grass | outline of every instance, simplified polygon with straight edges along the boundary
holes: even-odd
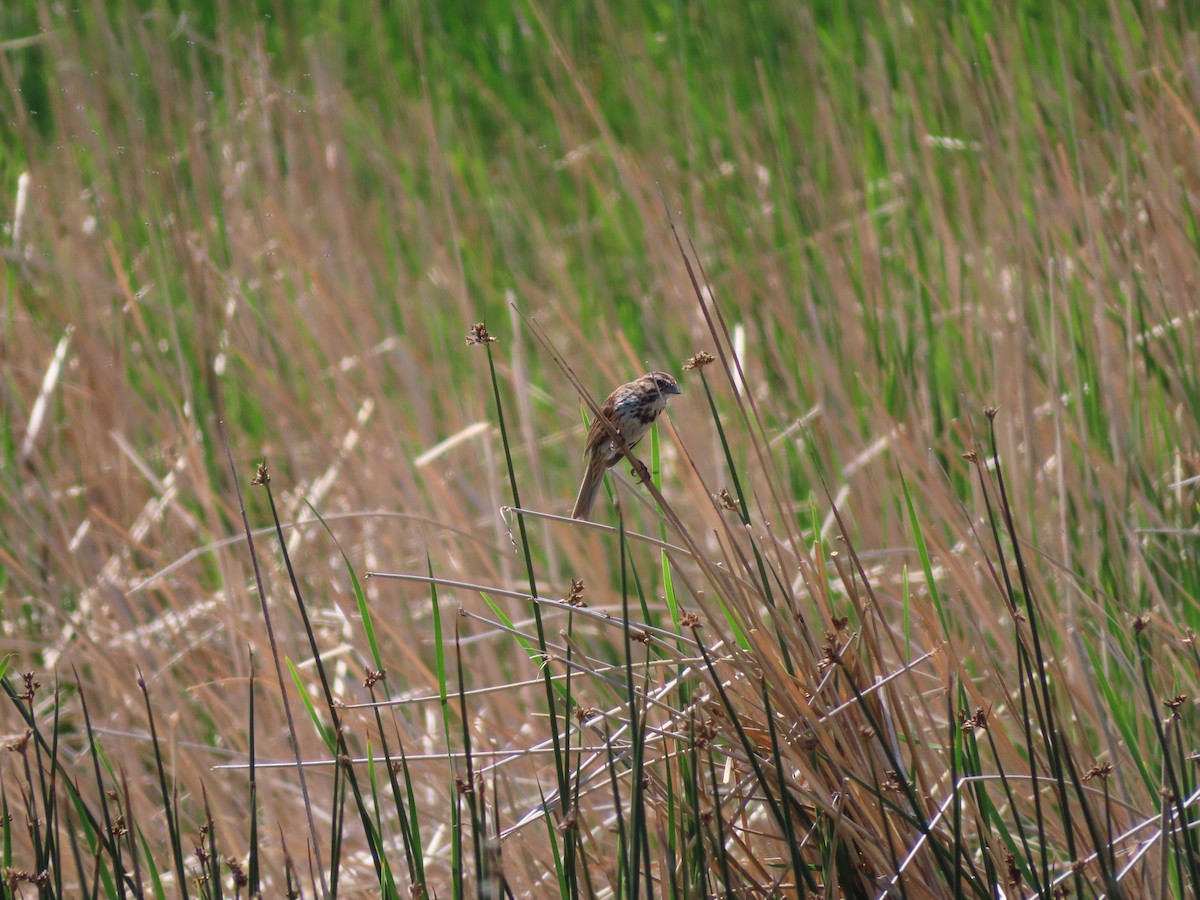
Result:
[[[0,627],[4,638],[0,834],[0,897],[511,896],[1186,897],[1200,884],[1196,815],[1197,442],[1197,112],[1195,15],[1183,4],[806,4],[510,4],[224,4],[184,12],[164,0],[70,6],[8,4],[0,13],[0,190],[6,211],[0,262]],[[586,416],[611,387],[653,367],[674,372],[685,392],[638,451],[653,477],[640,485],[618,464],[591,525],[569,522]]]

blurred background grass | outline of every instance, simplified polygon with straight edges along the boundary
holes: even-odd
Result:
[[[481,354],[463,346],[469,324],[485,320],[493,335],[524,507],[566,515],[578,484],[581,398],[523,321],[532,317],[596,399],[650,367],[675,372],[696,349],[717,350],[671,236],[671,218],[694,244],[762,423],[763,461],[729,380],[714,381],[735,461],[784,582],[801,583],[787,549],[837,535],[820,479],[827,480],[859,553],[908,626],[908,568],[919,569],[900,476],[906,478],[950,613],[947,635],[929,618],[918,643],[956,642],[955,667],[984,686],[1011,660],[975,531],[985,506],[963,454],[979,447],[983,407],[998,406],[999,453],[1079,709],[1077,737],[1097,753],[1134,754],[1157,710],[1110,703],[1134,690],[1132,616],[1149,612],[1163,648],[1162,692],[1196,694],[1194,656],[1182,641],[1196,624],[1197,318],[1200,85],[1196,8],[1184,3],[738,3],[218,3],[112,2],[6,4],[0,14],[0,179],[4,200],[0,534],[4,639],[16,669],[79,674],[113,752],[147,753],[132,681],[140,664],[170,724],[175,777],[193,799],[203,779],[229,833],[244,835],[245,786],[207,768],[245,755],[246,648],[265,641],[242,542],[237,508],[216,422],[227,426],[241,476],[267,458],[286,522],[309,519],[303,497],[328,516],[356,568],[438,576],[523,591],[494,406]],[[730,484],[730,472],[694,376],[663,435],[663,492],[713,558],[724,558],[713,492]],[[287,532],[346,700],[357,699],[365,651],[334,545],[310,522]],[[394,689],[418,697],[435,690],[427,587],[370,587]],[[574,576],[602,591],[617,583],[615,551],[587,532],[537,520],[529,533],[546,596],[565,596]],[[537,674],[505,636],[477,625],[470,677],[476,686],[518,683]],[[529,701],[514,689],[472,725],[501,747],[527,738]],[[409,739],[437,755],[433,710],[417,703],[396,718]],[[288,757],[280,710],[264,705],[262,754]],[[295,799],[282,775],[263,803],[278,819]],[[626,503],[630,528],[657,533],[651,512]],[[452,787],[444,783],[421,800],[436,822]],[[471,591],[448,591],[441,603],[487,611]],[[545,866],[540,844],[526,851],[513,873]],[[1156,775],[1145,771],[1128,798],[1153,795]],[[252,524],[268,522],[262,497],[249,494]]]

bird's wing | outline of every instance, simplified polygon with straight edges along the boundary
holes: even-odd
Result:
[[[592,420],[585,443],[583,456],[586,460],[593,450],[601,446],[603,442],[611,441],[610,431],[604,426],[602,419],[612,422],[615,416],[615,405],[612,394],[605,401],[600,410],[600,415]]]

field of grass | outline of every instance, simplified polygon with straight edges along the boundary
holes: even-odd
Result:
[[[170,0],[0,6],[0,669],[7,698],[0,698],[0,900],[11,897],[1190,897],[1200,892],[1200,651],[1200,490],[1200,6],[1167,2],[609,2],[517,0],[180,4]],[[640,485],[626,462],[612,469],[590,525],[570,521],[587,421],[609,389],[651,368],[673,372],[684,392],[636,452],[654,478]]]

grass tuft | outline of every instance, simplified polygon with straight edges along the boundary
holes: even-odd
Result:
[[[1200,694],[1197,427],[1200,252],[1196,11],[1124,0],[1071,7],[910,4],[593,4],[586,13],[539,4],[310,6],[303,17],[219,4],[181,18],[158,3],[5,4],[0,14],[0,358],[0,686],[0,897],[593,897],[794,895],[921,897],[1190,896],[1200,893],[1194,697]],[[613,466],[595,522],[566,519],[579,478],[580,409],[648,368],[674,372],[684,392],[636,450],[650,478]],[[312,728],[293,719],[297,691]]]

